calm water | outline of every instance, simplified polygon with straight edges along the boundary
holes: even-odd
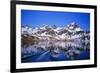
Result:
[[[85,41],[73,41],[67,42],[69,41],[65,42],[67,41],[40,41],[38,42],[34,42],[34,44],[26,45],[23,46],[21,50],[21,59],[22,63],[33,62],[40,62],[55,61],[63,61],[78,60],[85,60],[90,58],[90,46],[89,42]]]

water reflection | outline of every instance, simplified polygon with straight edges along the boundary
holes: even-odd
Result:
[[[76,60],[85,60],[90,58],[90,43],[86,41],[66,41],[68,42],[64,41],[41,41],[37,42],[32,43],[34,44],[26,45],[22,46],[21,53],[21,59],[22,63],[29,62],[39,62],[54,61],[61,61]]]

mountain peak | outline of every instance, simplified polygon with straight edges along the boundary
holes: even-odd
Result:
[[[84,36],[82,35],[86,36],[90,36],[89,35],[90,32],[88,32],[82,29],[81,28],[76,22],[73,22],[69,24],[68,23],[67,27],[59,27],[55,25],[52,25],[44,24],[40,27],[38,27],[34,28],[25,26],[26,27],[22,27],[22,35],[28,36],[26,35],[30,36],[39,37],[41,41],[43,38],[45,41],[44,37],[48,40],[54,39],[57,40],[65,40],[79,38]]]
[[[76,22],[73,22],[71,23],[67,26],[70,30],[71,29],[79,28],[79,27]]]
[[[71,25],[75,25],[76,23],[77,22],[72,22]]]

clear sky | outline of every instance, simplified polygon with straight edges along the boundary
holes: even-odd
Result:
[[[56,11],[58,12],[54,11],[44,11],[30,10],[21,10],[21,22],[22,26],[27,25],[33,27],[40,27],[44,25],[42,24],[52,25],[50,26],[55,25],[59,27],[65,27],[72,22],[74,22],[78,23],[81,28],[86,30],[90,30],[90,14],[88,13],[84,13],[80,12],[82,13],[76,12],[60,12]]]

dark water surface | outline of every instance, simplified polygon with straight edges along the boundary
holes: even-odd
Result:
[[[76,41],[72,42],[74,41],[67,42],[69,41],[41,41],[37,42],[34,42],[34,44],[26,45],[23,46],[21,50],[21,61],[22,63],[35,62],[40,62],[55,61],[63,61],[78,60],[83,60],[90,59],[90,43],[86,41]]]

